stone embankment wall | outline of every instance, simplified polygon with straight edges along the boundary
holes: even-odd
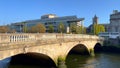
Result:
[[[106,40],[105,39],[103,46],[104,44],[103,49],[104,50],[102,51],[107,52],[120,53],[120,39],[118,38],[114,39],[110,38]]]

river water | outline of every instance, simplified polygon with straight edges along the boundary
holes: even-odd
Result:
[[[67,60],[67,67],[70,68],[120,68],[120,55],[116,54],[96,54],[96,56],[94,57],[86,56],[82,56],[74,55],[74,58],[73,55],[70,55]]]
[[[68,55],[66,60],[66,64],[63,64],[63,67],[60,68],[62,68],[66,66],[68,67],[66,68],[120,68],[120,54],[116,54],[104,53],[98,53],[100,54],[96,54],[94,55],[96,56],[92,57],[88,55],[78,55],[74,54]],[[56,67],[44,67],[40,66],[28,65],[10,65],[9,68],[54,68]],[[47,64],[45,65],[47,66]]]

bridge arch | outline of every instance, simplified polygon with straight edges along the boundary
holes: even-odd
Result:
[[[102,50],[102,44],[98,42],[97,42],[94,47],[94,52],[96,53],[97,52],[101,52]]]
[[[66,59],[68,55],[70,53],[85,54],[89,54],[89,50],[87,46],[84,44],[77,44],[73,46],[72,46],[67,50],[66,55]]]
[[[59,57],[54,55],[56,54],[52,51],[42,47],[38,48],[40,47],[33,47],[31,48],[32,47],[26,49],[27,51],[27,53],[37,53],[42,54],[48,56],[51,60],[52,58],[52,62],[53,60],[56,65],[57,67],[57,58]]]
[[[54,61],[53,62],[52,57],[51,59],[48,55],[40,53],[33,52],[29,52],[27,53],[23,53],[12,56],[12,59],[10,63],[13,64],[14,64],[15,61],[15,64],[24,64],[22,65],[26,64],[25,65],[29,64],[30,65],[34,65],[32,64],[43,66],[56,67],[56,65]]]
[[[23,46],[23,48],[13,49],[0,52],[1,53],[4,55],[0,56],[1,59],[5,59],[9,57],[10,57],[21,54],[35,53],[46,55],[45,56],[49,57],[49,59],[53,59],[50,61],[54,61],[54,62],[56,65],[57,67],[57,61],[58,55],[55,55],[57,54],[53,51],[52,50],[54,49],[50,49],[50,50],[45,47],[38,46],[34,47],[28,47],[24,48]]]

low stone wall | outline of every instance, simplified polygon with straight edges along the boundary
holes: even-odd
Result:
[[[44,54],[50,57],[56,64],[57,66],[59,56],[63,59],[61,60],[65,59],[68,54],[72,48],[78,45],[80,45],[85,46],[87,50],[91,56],[94,56],[94,49],[93,49],[97,43],[99,43],[103,41],[103,39],[99,37],[90,35],[73,34],[42,34],[36,33],[38,34],[0,34],[0,59],[2,59],[15,55],[22,53],[27,53],[31,52],[40,53]],[[7,36],[6,37],[6,38],[3,37]]]
[[[107,53],[105,52],[110,53],[119,53],[120,55],[120,48],[115,46],[103,46],[102,48],[102,52]]]
[[[102,40],[102,38],[95,36],[88,35],[76,34],[46,34],[34,33],[32,34],[28,33],[30,34],[24,33],[18,33],[20,34],[16,33],[12,33],[14,34],[0,34],[0,50],[11,49],[15,48],[19,48],[27,46],[27,47],[32,46],[42,45],[51,44],[59,43],[60,44],[66,42],[73,42],[77,41],[79,42],[84,41],[88,41],[92,40],[93,42],[93,40],[97,41]]]
[[[116,53],[120,53],[120,39],[118,38],[114,39],[110,38],[106,40],[105,39],[102,49],[103,52]]]
[[[113,39],[110,38],[110,39],[104,41],[104,46],[112,46],[120,48],[120,39],[119,38]]]
[[[23,42],[27,42],[31,41],[29,42],[39,40],[43,40],[56,39],[54,40],[59,39],[72,39],[70,40],[79,39],[103,39],[101,37],[90,35],[74,34],[47,34],[33,33],[34,34],[30,33],[26,34],[28,33],[18,33],[20,34],[16,33],[12,33],[14,34],[0,34],[0,43],[17,43],[15,42],[19,43]]]

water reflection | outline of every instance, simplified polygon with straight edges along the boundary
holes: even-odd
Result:
[[[58,68],[67,68],[65,61],[61,61],[59,62],[58,63]]]
[[[105,54],[101,53],[103,54],[97,54],[93,57],[92,57],[88,55],[77,55],[73,54],[68,56],[66,60],[66,64],[65,62],[60,62],[58,68],[120,68],[120,57],[119,59],[120,55],[120,54]],[[54,67],[47,66],[47,63],[46,66],[32,65],[10,65],[9,68],[56,68]],[[0,62],[1,63],[0,66],[1,64],[0,68],[6,68],[8,64],[4,64],[5,60]],[[6,61],[8,61],[7,59]]]
[[[1,60],[0,61],[0,68],[8,68],[11,58],[10,56],[9,58],[8,58]]]
[[[70,68],[120,68],[120,57],[119,59],[120,55],[114,54],[96,54],[96,56],[94,57],[87,56],[77,55],[69,55],[66,61],[67,67]]]

